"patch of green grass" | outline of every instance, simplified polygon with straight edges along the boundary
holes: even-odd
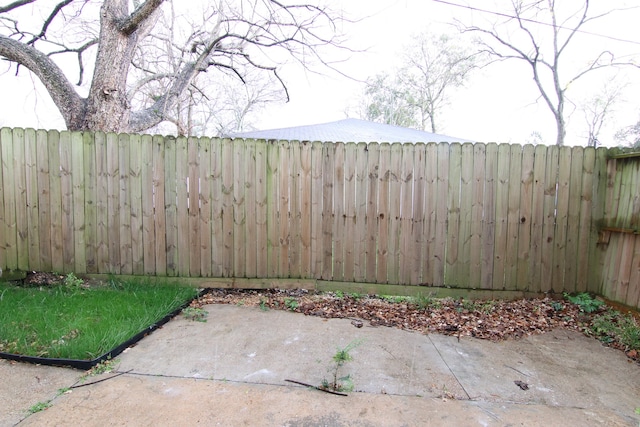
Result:
[[[0,351],[38,357],[90,360],[112,349],[169,314],[197,295],[197,289],[167,284],[151,284],[148,280],[119,281],[113,279],[101,286],[84,287],[76,277],[69,274],[62,285],[47,287],[21,287],[6,283],[0,283]]]
[[[39,402],[31,406],[28,410],[28,412],[32,414],[43,411],[52,406],[50,402]]]
[[[633,350],[640,351],[640,327],[634,317],[630,314],[624,315],[614,310],[609,310],[604,313],[596,315],[591,322],[591,332],[601,341],[607,343],[617,342],[623,345],[626,351]]]
[[[191,307],[187,307],[182,310],[182,313],[185,318],[194,321],[203,322],[207,322],[207,317],[209,313],[205,310],[201,308]]]

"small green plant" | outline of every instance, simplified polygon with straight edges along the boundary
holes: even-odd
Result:
[[[336,290],[338,291],[335,291],[335,296],[339,299],[345,298],[344,297],[344,292],[340,290]]]
[[[286,299],[285,297],[284,303],[286,308],[291,311],[295,311],[299,304],[297,300],[295,298],[291,297],[287,297]]]
[[[48,402],[39,402],[35,404],[28,409],[29,413],[33,414],[39,412],[43,411],[52,406],[50,402],[46,401]]]
[[[118,359],[113,359],[109,358],[97,364],[86,373],[85,378],[111,372],[115,369],[115,365],[118,363]]]
[[[184,309],[183,308],[182,313],[185,318],[189,320],[201,322],[207,322],[207,317],[209,313],[205,310],[201,308],[192,307],[188,307]]]
[[[363,295],[359,293],[356,292],[348,294],[353,298],[353,299],[357,301],[363,298]]]
[[[573,296],[567,293],[563,294],[565,298],[570,302],[578,306],[580,310],[585,313],[592,313],[598,311],[603,304],[604,306],[604,302],[594,298],[585,292]]]
[[[332,357],[333,363],[330,369],[332,380],[331,382],[325,379],[322,382],[321,388],[337,392],[352,391],[354,386],[350,374],[340,376],[340,372],[345,364],[345,363],[354,360],[349,352],[361,344],[360,340],[353,341],[343,348],[338,348],[336,352]]]
[[[431,308],[433,309],[437,309],[441,307],[441,302],[433,297],[433,293],[429,293],[428,295],[424,295],[420,293],[412,299],[414,303],[419,310],[426,310]]]
[[[261,311],[268,311],[269,309],[269,307],[267,305],[267,301],[263,299],[260,299],[260,301],[259,306]]]
[[[627,351],[632,350],[640,351],[640,327],[634,317],[630,314],[624,315],[614,310],[609,310],[604,313],[595,316],[591,324],[591,332],[600,340],[605,343],[617,342],[623,345]]]
[[[564,308],[564,304],[563,304],[559,301],[553,301],[552,303],[551,301],[551,306],[554,311],[562,311]]]
[[[76,277],[74,273],[68,273],[65,277],[63,281],[63,283],[66,289],[73,291],[77,291],[82,289],[84,284],[83,280]]]

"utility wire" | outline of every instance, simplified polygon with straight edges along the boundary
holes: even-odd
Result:
[[[466,5],[451,2],[444,0],[433,0],[434,2],[457,7],[463,8],[474,11],[491,14],[512,19],[518,19],[522,21],[528,22],[545,26],[553,27],[555,26],[552,24],[522,17],[514,16],[506,13],[498,12]],[[567,30],[604,38],[616,41],[640,45],[640,42],[606,35],[582,30],[577,30],[558,25],[554,27]]]

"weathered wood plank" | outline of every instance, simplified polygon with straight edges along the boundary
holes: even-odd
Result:
[[[580,232],[585,230],[580,228],[580,224],[583,206],[582,201],[582,181],[585,174],[584,165],[584,149],[581,147],[573,147],[571,155],[569,186],[568,191],[566,241],[564,260],[564,280],[563,291],[568,292],[574,292],[576,289],[576,284],[578,271],[582,268],[578,260],[580,256],[578,252],[578,248],[580,236]]]
[[[84,184],[84,195],[85,205],[84,209],[85,219],[84,239],[85,245],[85,250],[86,272],[92,274],[98,272],[97,259],[97,207],[98,191],[95,134],[92,132],[83,132],[82,137],[84,174],[83,178]]]
[[[333,230],[332,235],[333,251],[332,255],[333,271],[333,280],[343,280],[344,276],[344,232],[345,221],[344,188],[345,184],[344,179],[344,167],[345,145],[342,143],[336,143],[333,147],[334,158],[333,165]]]
[[[519,289],[517,274],[518,260],[520,218],[521,188],[521,175],[522,167],[523,147],[519,145],[511,145],[509,152],[510,159],[509,162],[508,192],[507,235],[505,261],[505,274],[504,281],[505,289],[515,290]]]
[[[188,271],[190,276],[201,276],[201,238],[202,231],[200,228],[200,208],[201,202],[200,161],[199,142],[196,137],[189,137],[187,140],[187,156],[188,190],[187,210],[188,214],[188,227],[185,231],[188,237]]]
[[[279,256],[280,252],[279,247],[279,218],[278,214],[279,198],[278,190],[280,169],[279,170],[280,159],[279,161],[280,152],[279,145],[275,142],[269,142],[267,149],[267,213],[268,211],[267,222],[268,229],[267,236],[267,259],[268,277],[278,277]]]
[[[530,266],[529,283],[528,289],[535,288],[542,286],[541,272],[542,266],[543,247],[542,243],[543,237],[543,227],[545,211],[544,209],[545,193],[545,174],[547,159],[547,147],[540,145],[535,146],[533,177],[532,200],[531,227]],[[546,288],[550,288],[548,283]]]
[[[222,240],[223,244],[222,263],[222,277],[233,277],[234,273],[234,209],[234,186],[233,175],[234,167],[233,144],[232,140],[226,138],[221,141],[222,145],[221,160],[222,199],[222,227],[223,233]]]
[[[482,235],[481,288],[486,289],[492,289],[494,285],[494,281],[496,277],[495,270],[496,252],[496,219],[497,211],[496,206],[498,181],[499,177],[498,172],[498,153],[499,149],[496,144],[492,143],[486,146],[485,151],[485,172],[484,181],[485,185],[483,207],[484,214]],[[498,273],[498,278],[502,280],[501,273]]]
[[[15,229],[16,235],[16,243],[17,265],[18,269],[24,271],[29,268],[29,253],[28,232],[29,228],[28,223],[28,214],[27,193],[26,174],[25,133],[23,129],[17,128],[13,130],[13,145],[14,163],[15,167],[13,176],[15,189],[16,217]]]
[[[85,240],[86,220],[86,215],[84,159],[84,152],[83,133],[74,131],[71,135],[71,154],[72,176],[71,174],[73,192],[72,196],[73,236],[74,247],[73,252],[74,265],[69,267],[77,274],[85,274],[87,271],[87,245]]]
[[[109,247],[109,229],[111,218],[109,218],[109,186],[111,181],[109,174],[109,167],[112,163],[108,160],[107,139],[107,135],[98,131],[95,135],[96,165],[96,174],[97,178],[96,189],[96,264],[98,273],[112,273],[110,262]],[[39,206],[43,206],[42,199]]]
[[[300,277],[307,279],[313,277],[311,260],[312,258],[312,241],[311,237],[312,223],[312,201],[313,197],[318,195],[312,192],[312,144],[307,142],[303,142],[300,148],[300,166],[299,170],[300,182],[299,192],[300,218],[300,241],[301,245],[300,266]]]
[[[288,210],[289,232],[288,244],[289,252],[289,258],[288,277],[296,278],[300,278],[300,270],[301,244],[300,237],[301,233],[300,228],[300,177],[299,173],[300,167],[300,141],[291,141],[288,148],[289,156],[289,161],[287,173],[289,182],[289,206]]]
[[[377,224],[378,228],[377,262],[376,283],[388,283],[388,256],[390,212],[390,186],[389,186],[391,170],[390,169],[391,145],[387,143],[383,143],[379,146],[378,197],[378,220]]]
[[[447,207],[448,227],[447,232],[445,280],[445,285],[455,287],[460,287],[459,276],[459,260],[460,218],[460,193],[461,171],[461,144],[455,143],[450,145],[449,156],[449,171],[447,197],[445,204]],[[439,199],[438,203],[444,202]]]
[[[448,227],[449,222],[448,213],[448,197],[447,192],[449,187],[450,175],[449,171],[450,165],[450,153],[451,145],[442,143],[437,146],[437,154],[438,158],[437,165],[437,199],[435,205],[435,235],[433,251],[433,256],[430,258],[433,264],[433,275],[432,286],[443,286],[447,285],[446,278],[446,272],[447,266],[446,262],[447,236],[450,231]]]
[[[285,278],[290,276],[290,241],[291,237],[290,222],[290,176],[289,172],[290,162],[290,142],[281,140],[278,144],[279,152],[279,172],[278,176],[279,180],[278,184],[279,196],[277,207],[279,216],[278,231],[279,252],[278,259],[278,277]]]
[[[522,160],[522,164],[520,174],[520,201],[519,214],[518,237],[517,264],[517,285],[518,289],[523,291],[531,289],[532,280],[531,282],[532,266],[531,259],[533,254],[531,240],[532,235],[533,213],[534,172],[535,152],[535,146],[528,144],[523,147]]]
[[[509,192],[510,147],[502,143],[498,148],[497,157],[497,173],[495,183],[496,194],[495,199],[495,231],[493,252],[494,250],[493,277],[492,289],[501,290],[514,288],[506,288],[505,283],[506,258],[507,252],[508,226]]]
[[[190,198],[189,191],[191,186],[189,180],[189,154],[188,139],[183,136],[176,137],[176,173],[175,187],[176,189],[176,208],[177,244],[176,248],[177,254],[177,260],[176,271],[177,275],[189,275],[190,261],[190,231],[189,226],[190,222],[189,207]]]
[[[143,135],[140,140],[141,166],[141,209],[142,233],[141,240],[142,248],[143,268],[142,273],[146,275],[151,275],[155,273],[156,267],[155,250],[157,243],[156,244],[154,221],[154,199],[155,195],[154,182],[154,168],[153,137],[150,135]]]
[[[438,145],[435,143],[427,143],[425,153],[425,189],[424,226],[423,231],[424,235],[422,253],[422,269],[423,273],[422,284],[429,286],[435,286],[435,264],[438,259],[436,254],[438,249],[436,241],[437,222],[438,178],[438,168],[439,164],[438,153]]]
[[[380,177],[379,176],[379,143],[367,144],[366,150],[367,154],[367,162],[363,186],[362,190],[367,192],[366,211],[366,239],[364,243],[364,249],[366,260],[366,270],[364,282],[375,282],[376,278],[377,267],[376,263],[377,253],[378,219],[379,221],[378,208],[378,189]]]
[[[268,207],[267,202],[268,198],[267,191],[268,189],[267,184],[268,180],[267,169],[267,145],[265,141],[257,141],[255,146],[256,166],[256,179],[255,183],[256,191],[256,244],[257,256],[256,277],[267,277],[268,269],[268,259],[267,255],[268,239],[268,228],[267,224],[268,212]]]
[[[0,225],[0,230],[3,234],[4,240],[3,254],[4,262],[7,269],[14,270],[18,268],[18,264],[16,222],[16,200],[15,169],[13,135],[12,130],[8,128],[2,128],[0,131],[0,146],[2,161],[2,170],[3,180],[2,185],[4,196],[4,207],[3,216],[0,220],[4,220]]]
[[[233,179],[232,193],[233,205],[233,264],[232,277],[246,277],[247,249],[245,241],[246,235],[246,226],[247,218],[246,213],[245,184],[246,186],[245,175],[246,171],[244,162],[245,152],[245,145],[243,139],[232,140],[233,148],[233,156],[231,160]]]
[[[212,237],[213,233],[212,228],[212,187],[211,148],[212,142],[210,138],[204,137],[198,138],[198,158],[199,164],[198,173],[198,177],[200,189],[199,194],[199,214],[198,218],[199,238],[199,255],[200,265],[199,269],[201,277],[212,277]]]
[[[129,213],[130,217],[131,245],[131,267],[133,274],[138,275],[144,274],[144,256],[143,221],[142,190],[143,186],[142,177],[142,166],[143,162],[141,142],[141,135],[131,134],[128,142],[129,154],[129,167],[127,171],[130,199],[130,209]]]
[[[311,212],[312,216],[311,227],[311,261],[312,277],[318,279],[322,277],[323,269],[324,246],[323,237],[323,224],[326,222],[323,214],[324,209],[323,202],[324,195],[323,188],[324,184],[323,179],[323,162],[324,158],[323,153],[323,146],[321,142],[317,141],[312,143],[311,152],[311,191],[312,195],[311,202]]]
[[[243,244],[245,247],[245,277],[256,277],[257,272],[258,254],[257,235],[258,219],[256,201],[257,180],[256,173],[256,144],[254,140],[246,140],[244,143],[245,152],[244,153],[244,181],[245,219],[245,235]]]
[[[178,256],[178,235],[180,231],[178,223],[178,179],[185,179],[177,176],[177,164],[178,160],[177,151],[177,140],[173,137],[166,137],[164,143],[164,157],[165,161],[164,186],[165,217],[166,255],[166,274],[169,276],[176,276],[180,274]]]
[[[49,171],[50,208],[51,220],[51,251],[52,267],[54,271],[64,272],[63,235],[63,224],[61,174],[60,145],[60,134],[56,131],[49,131],[47,144],[48,146]]]
[[[350,142],[344,146],[344,213],[343,217],[344,231],[343,237],[344,253],[344,274],[342,280],[349,281],[355,281],[355,276],[357,255],[355,247],[356,213],[356,143]]]
[[[475,166],[475,161],[484,163],[484,156],[479,156],[475,160],[474,145],[470,143],[464,143],[461,149],[460,172],[459,220],[459,224],[457,242],[458,247],[457,249],[458,259],[456,265],[456,275],[457,285],[461,287],[468,287],[470,280],[470,246],[472,238],[472,231],[473,209],[476,196],[482,197],[484,193],[474,194],[476,173],[474,166],[481,170],[484,170],[484,165],[480,166]]]
[[[223,277],[224,241],[223,216],[224,207],[223,202],[222,171],[222,141],[216,138],[211,141],[210,160],[211,173],[210,177],[211,203],[211,275],[214,277]]]
[[[565,258],[566,252],[567,232],[569,212],[570,185],[571,171],[571,147],[560,147],[558,157],[558,166],[556,191],[555,212],[555,227],[552,231],[554,243],[552,248],[553,254],[551,277],[551,289],[557,292],[564,290],[564,275],[567,261]]]
[[[118,182],[119,189],[118,193],[119,233],[119,274],[129,274],[133,273],[132,256],[131,217],[131,188],[129,180],[129,170],[130,166],[129,145],[130,135],[126,134],[117,135],[119,171]]]
[[[25,129],[24,139],[25,149],[25,160],[26,208],[27,232],[26,236],[28,247],[28,258],[27,269],[38,271],[42,271],[40,255],[39,224],[38,181],[37,148],[37,139],[35,129]],[[0,188],[2,185],[2,177],[0,172]],[[3,204],[0,200],[0,211],[2,208]],[[0,239],[0,247],[2,247],[1,238]],[[1,256],[0,258],[0,265],[2,265]],[[0,199],[2,198],[0,192]]]
[[[400,190],[399,195],[399,208],[400,206],[398,225],[398,284],[411,284],[414,273],[413,243],[414,239],[412,235],[413,229],[413,219],[414,215],[413,210],[413,190],[415,159],[414,146],[410,144],[404,144],[400,146],[401,148],[401,162],[399,165],[398,177]]]
[[[402,144],[395,143],[391,145],[389,179],[389,220],[387,276],[388,283],[392,283],[397,284],[401,281],[399,268],[400,248],[401,199],[402,189],[402,178],[401,174],[402,160],[403,155],[402,150]]]
[[[63,269],[58,271],[66,273],[72,272],[74,265],[74,243],[73,238],[74,234],[73,225],[73,191],[71,174],[73,170],[71,151],[71,134],[67,131],[60,132],[60,148],[59,152],[60,166],[60,195],[62,218],[61,216],[62,244],[62,249]]]
[[[0,268],[8,269],[8,266],[6,256],[6,249],[8,234],[6,230],[5,207],[5,187],[3,174],[5,170],[3,165],[7,162],[3,154],[4,150],[3,146],[8,143],[4,141],[6,133],[5,129],[0,129],[0,206]],[[13,187],[8,184],[7,187]]]
[[[166,157],[166,149],[167,145],[173,145],[172,141],[168,143],[162,137],[155,135],[152,140],[153,160],[153,173],[154,221],[155,247],[155,274],[163,276],[168,275],[169,237],[170,230],[167,226],[167,189],[166,185],[167,179],[167,166],[169,166],[169,162]],[[169,177],[172,173],[168,173]]]
[[[424,231],[425,221],[425,199],[426,177],[426,144],[420,143],[415,145],[414,154],[414,187],[413,210],[410,252],[408,256],[412,257],[412,270],[410,280],[411,285],[418,285],[425,282],[423,274],[423,261],[425,241],[425,235]]]

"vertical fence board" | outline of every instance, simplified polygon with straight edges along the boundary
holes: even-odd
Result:
[[[14,129],[12,142],[14,147],[14,162],[15,166],[13,179],[15,188],[16,204],[15,208],[16,222],[15,230],[16,232],[16,242],[17,268],[23,271],[27,270],[29,266],[29,244],[27,240],[28,234],[28,213],[27,194],[26,171],[25,137],[25,133],[23,129]]]
[[[279,175],[279,158],[280,152],[278,143],[270,142],[268,145],[267,155],[268,159],[267,170],[268,174],[267,181],[267,205],[268,215],[267,219],[268,231],[268,245],[267,249],[268,263],[268,273],[269,277],[277,277],[279,262],[279,219],[278,215],[279,197],[278,191]]]
[[[545,174],[547,151],[547,147],[539,145],[535,147],[533,178],[532,198],[531,221],[531,230],[530,263],[529,265],[530,271],[528,283],[528,287],[532,287],[536,284],[541,283],[542,247],[544,215],[545,185]]]
[[[588,284],[588,274],[589,268],[584,267],[590,265],[590,245],[596,242],[590,243],[591,234],[594,191],[594,178],[596,151],[594,148],[588,148],[584,150],[581,179],[581,186],[579,199],[580,207],[580,213],[578,233],[576,237],[576,263],[575,280],[573,288],[568,291],[586,292]]]
[[[333,279],[339,281],[344,279],[344,237],[345,216],[344,193],[345,189],[344,176],[344,163],[345,147],[343,143],[337,143],[334,148],[334,158],[333,169],[334,173],[333,190],[333,271]]]
[[[505,277],[504,281],[506,289],[514,290],[518,289],[517,273],[518,259],[519,238],[518,234],[520,222],[520,211],[521,195],[520,191],[521,179],[523,147],[519,145],[511,145],[509,152],[509,163],[508,192],[509,196],[507,210],[507,236],[505,260]]]
[[[414,197],[412,202],[413,206],[413,214],[411,226],[411,230],[410,247],[408,256],[412,258],[412,270],[409,282],[413,285],[418,285],[424,282],[423,269],[423,259],[425,243],[425,235],[424,231],[425,221],[425,206],[426,156],[426,144],[420,143],[415,145],[414,154]]]
[[[279,197],[277,206],[279,219],[278,226],[278,241],[279,245],[278,266],[278,277],[285,278],[290,276],[289,272],[290,264],[290,201],[290,177],[289,173],[290,157],[290,142],[281,140],[278,144],[279,152],[279,172],[278,193]]]
[[[119,169],[118,183],[119,187],[118,197],[119,227],[120,234],[119,238],[120,244],[119,251],[120,257],[119,270],[120,274],[133,274],[132,255],[131,213],[131,197],[130,168],[130,156],[129,152],[130,144],[130,135],[125,134],[121,134],[117,136],[118,143]]]
[[[485,203],[488,211],[492,211],[491,206],[495,206],[494,222],[493,227],[489,226],[489,221],[485,219],[485,226],[496,231],[492,232],[494,244],[491,246],[485,245],[482,253],[483,259],[488,259],[489,255],[493,261],[491,270],[493,271],[491,281],[491,288],[496,290],[503,289],[514,290],[505,279],[507,266],[507,245],[509,237],[509,199],[515,195],[510,192],[511,146],[503,144],[497,147],[494,144],[487,146],[487,170],[490,156],[489,153],[491,146],[493,155],[497,156],[495,160],[495,167],[496,173],[493,188],[495,192],[495,201],[491,201],[490,197],[485,197]],[[490,242],[490,237],[487,236],[486,242]],[[491,188],[490,187],[487,180],[487,188]],[[485,278],[483,273],[483,283]],[[487,234],[491,233],[488,229]]]
[[[222,263],[222,277],[233,277],[234,269],[234,186],[233,174],[234,168],[233,143],[232,140],[228,139],[223,139],[221,153],[221,175],[222,197],[222,227],[223,233],[222,240],[223,244]]]
[[[188,138],[179,135],[176,139],[176,178],[175,182],[176,194],[176,217],[177,239],[176,244],[177,260],[176,271],[178,276],[189,274],[190,262],[190,215],[189,211],[190,195],[193,185],[189,181],[189,149]]]
[[[391,148],[390,144],[384,143],[379,145],[378,198],[378,228],[377,235],[378,239],[377,252],[377,260],[376,283],[388,283],[388,247],[389,241],[390,201],[389,197],[390,163]]]
[[[200,228],[200,206],[201,208],[200,196],[202,191],[200,177],[200,161],[199,142],[197,138],[190,136],[187,140],[187,157],[188,163],[187,167],[188,179],[188,228],[183,231],[188,237],[188,267],[189,275],[194,276],[201,276],[201,241],[200,237],[203,231]]]
[[[166,264],[166,274],[169,276],[175,276],[179,274],[178,261],[178,235],[179,231],[178,222],[177,197],[178,181],[177,171],[178,167],[177,151],[177,142],[176,138],[170,137],[165,140],[165,171],[164,190],[165,208]]]
[[[322,149],[323,162],[322,160],[323,176],[322,211],[322,246],[323,250],[322,255],[322,270],[321,279],[330,281],[333,277],[333,262],[332,258],[333,252],[333,205],[334,201],[333,196],[334,174],[334,146],[329,144],[323,144]]]
[[[344,233],[342,236],[350,236],[342,239],[344,248],[343,257],[344,260],[343,267],[344,274],[342,280],[354,282],[356,266],[355,239],[356,205],[356,150],[357,146],[354,142],[350,142],[344,145],[344,213],[343,217]]]
[[[60,195],[62,218],[61,231],[62,241],[62,267],[61,272],[67,273],[71,272],[70,266],[74,264],[73,219],[73,200],[72,173],[73,169],[71,151],[71,134],[67,131],[60,132],[60,148],[59,152],[60,168]]]
[[[400,283],[399,261],[400,255],[400,224],[401,220],[402,168],[403,155],[402,148],[402,144],[395,143],[391,145],[389,181],[389,218],[388,249],[387,255],[388,257],[387,277],[388,283]]]
[[[0,131],[0,137],[3,181],[2,185],[4,196],[4,206],[3,217],[4,221],[3,226],[0,230],[4,238],[4,261],[7,268],[13,270],[18,268],[17,242],[16,231],[16,201],[14,147],[12,130],[8,128],[2,128]]]
[[[447,198],[446,204],[448,212],[448,223],[446,252],[445,285],[456,287],[460,286],[459,279],[459,261],[458,256],[459,250],[460,228],[460,192],[461,170],[461,152],[462,148],[460,144],[456,143],[450,145],[449,170]],[[438,204],[443,203],[439,199]]]
[[[0,167],[3,169],[0,169],[0,268],[10,268],[7,259],[7,255],[6,246],[9,235],[7,230],[5,214],[5,197],[8,202],[8,195],[5,194],[5,183],[4,181],[5,165],[7,161],[6,156],[3,152],[7,149],[4,146],[9,143],[5,140],[6,132],[4,129],[0,129]],[[12,188],[14,187],[7,182],[6,186]]]
[[[61,272],[64,271],[63,238],[62,213],[61,165],[60,162],[60,134],[56,131],[49,131],[47,144],[48,148],[49,170],[49,193],[51,224],[51,250],[52,270]]]
[[[533,214],[532,209],[532,201],[534,190],[534,173],[535,149],[533,145],[528,144],[523,147],[522,158],[522,165],[520,173],[520,203],[518,233],[517,266],[517,284],[518,290],[530,290],[532,265],[530,260],[533,254],[531,242]]]
[[[414,146],[411,144],[402,145],[402,160],[400,164],[399,180],[400,188],[399,236],[398,243],[398,275],[399,283],[404,284],[410,284],[414,269],[412,247],[413,238],[412,234],[413,222],[413,187],[415,158]]]
[[[83,134],[79,132],[73,132],[71,135],[71,146],[72,182],[73,194],[72,202],[73,206],[72,210],[73,214],[74,263],[71,267],[75,273],[82,274],[86,273],[87,259],[87,246],[85,238],[86,222],[85,179],[84,166],[84,151]]]
[[[312,195],[311,204],[311,213],[312,217],[311,230],[311,244],[312,248],[311,255],[311,260],[312,277],[318,279],[322,277],[324,252],[323,243],[323,225],[324,221],[323,212],[323,200],[324,196],[323,189],[323,144],[317,141],[312,143],[311,148],[311,191]]]
[[[305,278],[313,277],[312,272],[311,258],[312,251],[311,230],[313,218],[311,208],[313,199],[316,195],[312,191],[312,175],[311,171],[312,165],[312,145],[307,142],[301,144],[300,151],[300,167],[299,171],[300,181],[300,185],[298,190],[300,205],[300,241],[301,245],[300,266],[300,277]]]
[[[38,191],[37,144],[37,139],[35,129],[26,129],[24,142],[25,144],[26,196],[27,212],[27,235],[24,237],[28,239],[28,263],[26,269],[41,271],[40,246],[39,214]],[[0,188],[2,185],[2,177],[0,172]],[[0,211],[2,208],[2,201],[0,201]],[[2,247],[1,238],[0,239],[0,247]],[[2,198],[0,189],[0,199]]]
[[[555,226],[555,216],[557,205],[557,196],[559,147],[555,146],[550,146],[547,153],[544,182],[542,239],[540,243],[541,247],[541,273],[540,278],[541,289],[544,293],[553,289],[552,275],[553,267],[553,257],[555,242],[554,236]]]
[[[200,187],[199,196],[199,216],[198,220],[200,233],[199,238],[199,243],[200,275],[203,277],[211,277],[213,260],[212,255],[212,238],[213,234],[212,225],[212,187],[211,146],[212,142],[210,138],[203,137],[198,139],[198,149],[199,167],[198,178]]]
[[[481,283],[481,288],[489,289],[493,286],[494,276],[495,251],[496,245],[495,237],[496,211],[496,196],[498,176],[498,152],[499,148],[496,144],[492,143],[486,146],[485,151],[485,175],[484,179],[485,183],[484,198],[484,218],[482,236],[482,260]]]
[[[569,212],[570,184],[571,164],[571,147],[560,147],[558,157],[557,182],[555,185],[556,191],[555,214],[555,229],[552,231],[554,243],[552,249],[553,256],[551,276],[551,289],[556,290],[564,289],[564,276],[566,265],[565,259],[566,251],[567,231]]]
[[[141,240],[142,248],[143,266],[142,273],[146,275],[153,275],[156,269],[156,260],[155,249],[157,245],[154,231],[154,168],[153,139],[151,135],[143,135],[140,140],[141,164],[141,195],[142,233]]]
[[[223,267],[224,242],[223,239],[224,234],[223,225],[223,213],[222,168],[222,147],[221,140],[217,139],[211,141],[210,152],[210,187],[211,209],[211,224],[210,228],[211,240],[211,253],[210,257],[211,265],[211,275],[214,277],[222,277]]]
[[[566,166],[570,169],[570,174],[568,192],[566,240],[564,259],[559,261],[564,265],[564,273],[563,290],[571,292],[575,291],[576,287],[577,271],[581,269],[580,265],[578,261],[580,257],[578,251],[580,226],[583,206],[581,195],[583,190],[582,185],[582,178],[585,174],[584,167],[584,149],[581,147],[573,147],[571,155],[571,164]]]
[[[166,197],[167,193],[166,184],[167,175],[166,168],[168,166],[166,158],[166,144],[164,138],[155,135],[152,139],[153,173],[153,204],[155,247],[155,272],[159,275],[167,275],[168,241],[168,232],[166,215],[167,211]]]
[[[466,143],[462,145],[461,154],[460,180],[459,221],[457,259],[457,285],[461,286],[466,286],[470,281],[470,249],[471,241],[473,208],[476,196],[482,197],[482,193],[474,195],[475,161],[481,159],[474,159],[474,145],[470,143]],[[484,169],[481,165],[479,168]]]
[[[95,137],[96,175],[97,179],[96,186],[96,262],[98,273],[107,273],[111,271],[109,260],[109,239],[108,235],[109,225],[109,210],[108,206],[109,198],[109,174],[107,154],[107,143],[106,134],[100,132],[96,132]],[[40,204],[42,206],[42,200]]]
[[[301,244],[300,237],[301,233],[300,228],[301,215],[299,191],[300,185],[300,143],[297,141],[292,141],[289,146],[288,183],[289,181],[289,203],[288,212],[289,234],[288,238],[289,256],[288,277],[299,278],[301,269],[300,266],[300,258]]]
[[[82,132],[84,174],[83,178],[84,184],[84,193],[85,205],[84,209],[85,215],[85,224],[84,235],[85,249],[86,273],[98,273],[97,262],[97,180],[96,151],[95,136],[93,132]]]
[[[489,206],[485,206],[485,189],[486,185],[485,181],[486,167],[486,146],[482,144],[476,144],[474,147],[474,156],[472,170],[473,175],[471,181],[471,194],[470,199],[471,203],[468,251],[468,285],[473,289],[482,287],[482,247],[484,231],[483,220],[485,209],[492,208]]]
[[[267,200],[267,146],[265,141],[256,141],[255,146],[256,178],[255,183],[256,205],[256,216],[255,220],[256,224],[256,248],[257,252],[256,269],[256,277],[267,277],[268,268],[267,247],[268,238],[267,217],[268,213]]]
[[[140,275],[144,274],[144,253],[143,228],[143,221],[142,190],[143,186],[142,177],[142,168],[143,158],[140,135],[131,135],[129,142],[129,151],[130,161],[129,168],[127,172],[129,179],[130,208],[131,250],[131,259],[132,273],[136,275]]]
[[[429,143],[426,145],[425,158],[425,183],[424,218],[425,218],[423,231],[424,235],[424,240],[422,260],[423,284],[429,286],[437,286],[436,277],[437,248],[436,244],[438,183],[438,168],[439,164],[438,149],[439,145],[435,143]]]
[[[447,236],[451,231],[448,226],[449,225],[448,210],[448,200],[446,192],[449,187],[450,176],[449,165],[450,167],[451,147],[447,144],[440,144],[437,148],[438,155],[437,170],[437,191],[435,227],[436,228],[432,260],[433,264],[433,280],[432,282],[434,286],[443,286],[447,284],[446,277],[446,254]],[[453,147],[459,146],[454,143]]]
[[[257,185],[256,172],[256,145],[254,140],[246,140],[244,144],[245,146],[245,163],[244,167],[245,185],[244,184],[245,194],[244,198],[245,202],[245,241],[241,244],[245,246],[246,262],[245,277],[256,277],[257,271],[258,245],[257,227],[258,225],[258,216],[256,210],[256,189]],[[253,245],[248,242],[255,242]]]
[[[377,268],[376,262],[378,247],[377,242],[378,232],[377,234],[378,222],[378,189],[380,177],[379,176],[379,144],[375,143],[367,145],[367,152],[366,189],[367,193],[366,216],[366,239],[365,243],[366,261],[366,270],[365,281],[370,282],[376,282]]]
[[[371,196],[367,193],[369,189],[368,184],[368,152],[366,143],[358,143],[356,149],[356,161],[355,159],[356,175],[355,194],[356,196],[354,221],[356,222],[354,236],[354,251],[355,259],[354,280],[357,282],[365,282],[367,275],[367,224],[372,221],[368,217],[368,198]]]

